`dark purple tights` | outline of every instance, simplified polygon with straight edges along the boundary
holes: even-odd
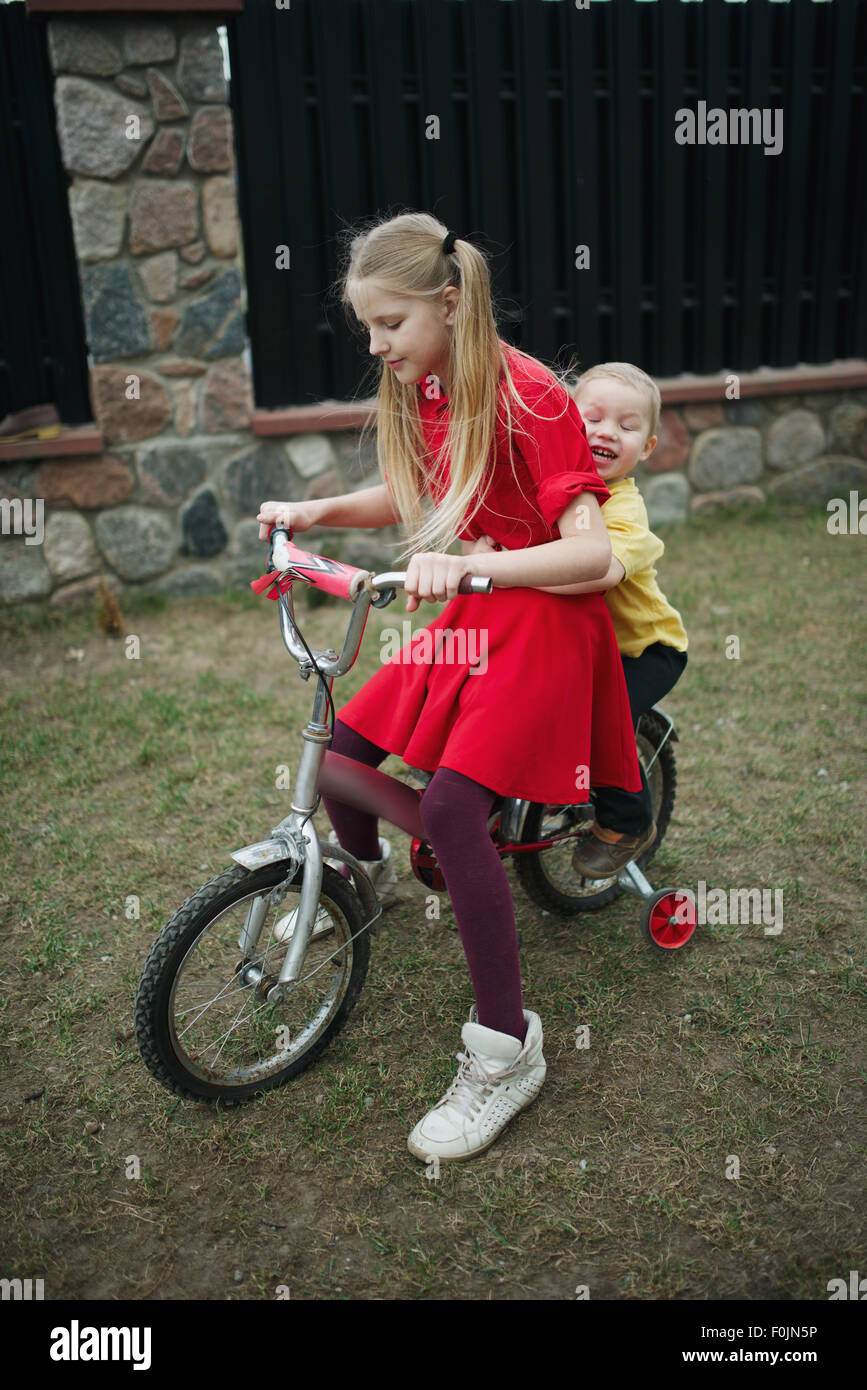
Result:
[[[486,826],[497,793],[450,769],[441,767],[435,772],[419,804],[422,823],[444,877],[456,917],[475,994],[479,1025],[524,1039],[527,1030],[523,1014],[517,938],[511,893],[505,869]],[[380,858],[376,817],[323,796],[323,803],[341,845],[361,860]],[[336,720],[332,750],[375,768],[382,762],[388,752]]]

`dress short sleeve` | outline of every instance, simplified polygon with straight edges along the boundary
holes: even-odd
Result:
[[[598,472],[587,441],[585,427],[577,406],[565,389],[553,382],[533,382],[534,390],[523,389],[522,394],[533,412],[521,411],[518,427],[513,437],[513,445],[518,448],[536,485],[538,506],[549,526],[554,527],[559,517],[581,492],[588,491],[595,495],[600,505],[609,499],[610,493]]]

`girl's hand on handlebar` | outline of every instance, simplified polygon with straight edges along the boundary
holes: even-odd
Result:
[[[413,555],[408,564],[404,588],[407,595],[407,612],[414,612],[419,606],[420,601],[443,601],[457,596],[459,582],[464,575],[477,575],[481,573],[477,561],[469,556],[460,556],[434,552],[423,552]]]
[[[268,540],[271,526],[286,526],[293,532],[304,531],[317,524],[315,509],[312,504],[301,502],[278,502],[269,500],[262,504],[256,518],[259,523],[259,540]]]

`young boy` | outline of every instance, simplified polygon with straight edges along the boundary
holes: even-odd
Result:
[[[605,579],[570,588],[570,592],[604,590],[622,659],[633,723],[673,688],[686,666],[687,636],[679,613],[668,603],[656,582],[654,565],[664,552],[664,543],[650,530],[645,506],[631,473],[637,463],[647,458],[655,447],[661,402],[658,387],[648,375],[631,364],[610,362],[592,367],[577,380],[571,392],[582,416],[594,461],[612,496],[601,506],[611,545],[612,559]],[[590,835],[580,842],[572,858],[576,871],[586,878],[607,878],[651,846],[656,837],[649,789],[642,769],[642,792],[637,794],[611,787],[594,788],[596,816]]]
[[[550,592],[576,593],[604,591],[622,660],[634,728],[640,717],[673,688],[686,666],[687,636],[679,613],[668,603],[656,582],[654,565],[664,552],[664,543],[650,530],[644,502],[630,473],[638,463],[649,456],[656,444],[661,401],[658,387],[648,375],[631,364],[612,362],[596,365],[581,376],[570,390],[580,411],[595,464],[611,495],[601,508],[612,550],[611,564],[604,579],[550,588]],[[641,768],[641,794],[612,787],[594,787],[596,817],[590,835],[580,840],[572,858],[577,873],[588,879],[607,878],[648,849],[657,837],[649,788]],[[487,535],[468,549],[488,549],[495,543]]]

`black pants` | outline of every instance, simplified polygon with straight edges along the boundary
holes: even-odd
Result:
[[[638,725],[639,718],[673,688],[687,664],[687,654],[668,645],[657,642],[647,647],[639,657],[621,656],[634,728]],[[600,826],[631,836],[640,835],[652,822],[652,803],[644,771],[640,766],[642,789],[640,793],[631,793],[619,788],[609,787],[594,788],[596,820]]]

